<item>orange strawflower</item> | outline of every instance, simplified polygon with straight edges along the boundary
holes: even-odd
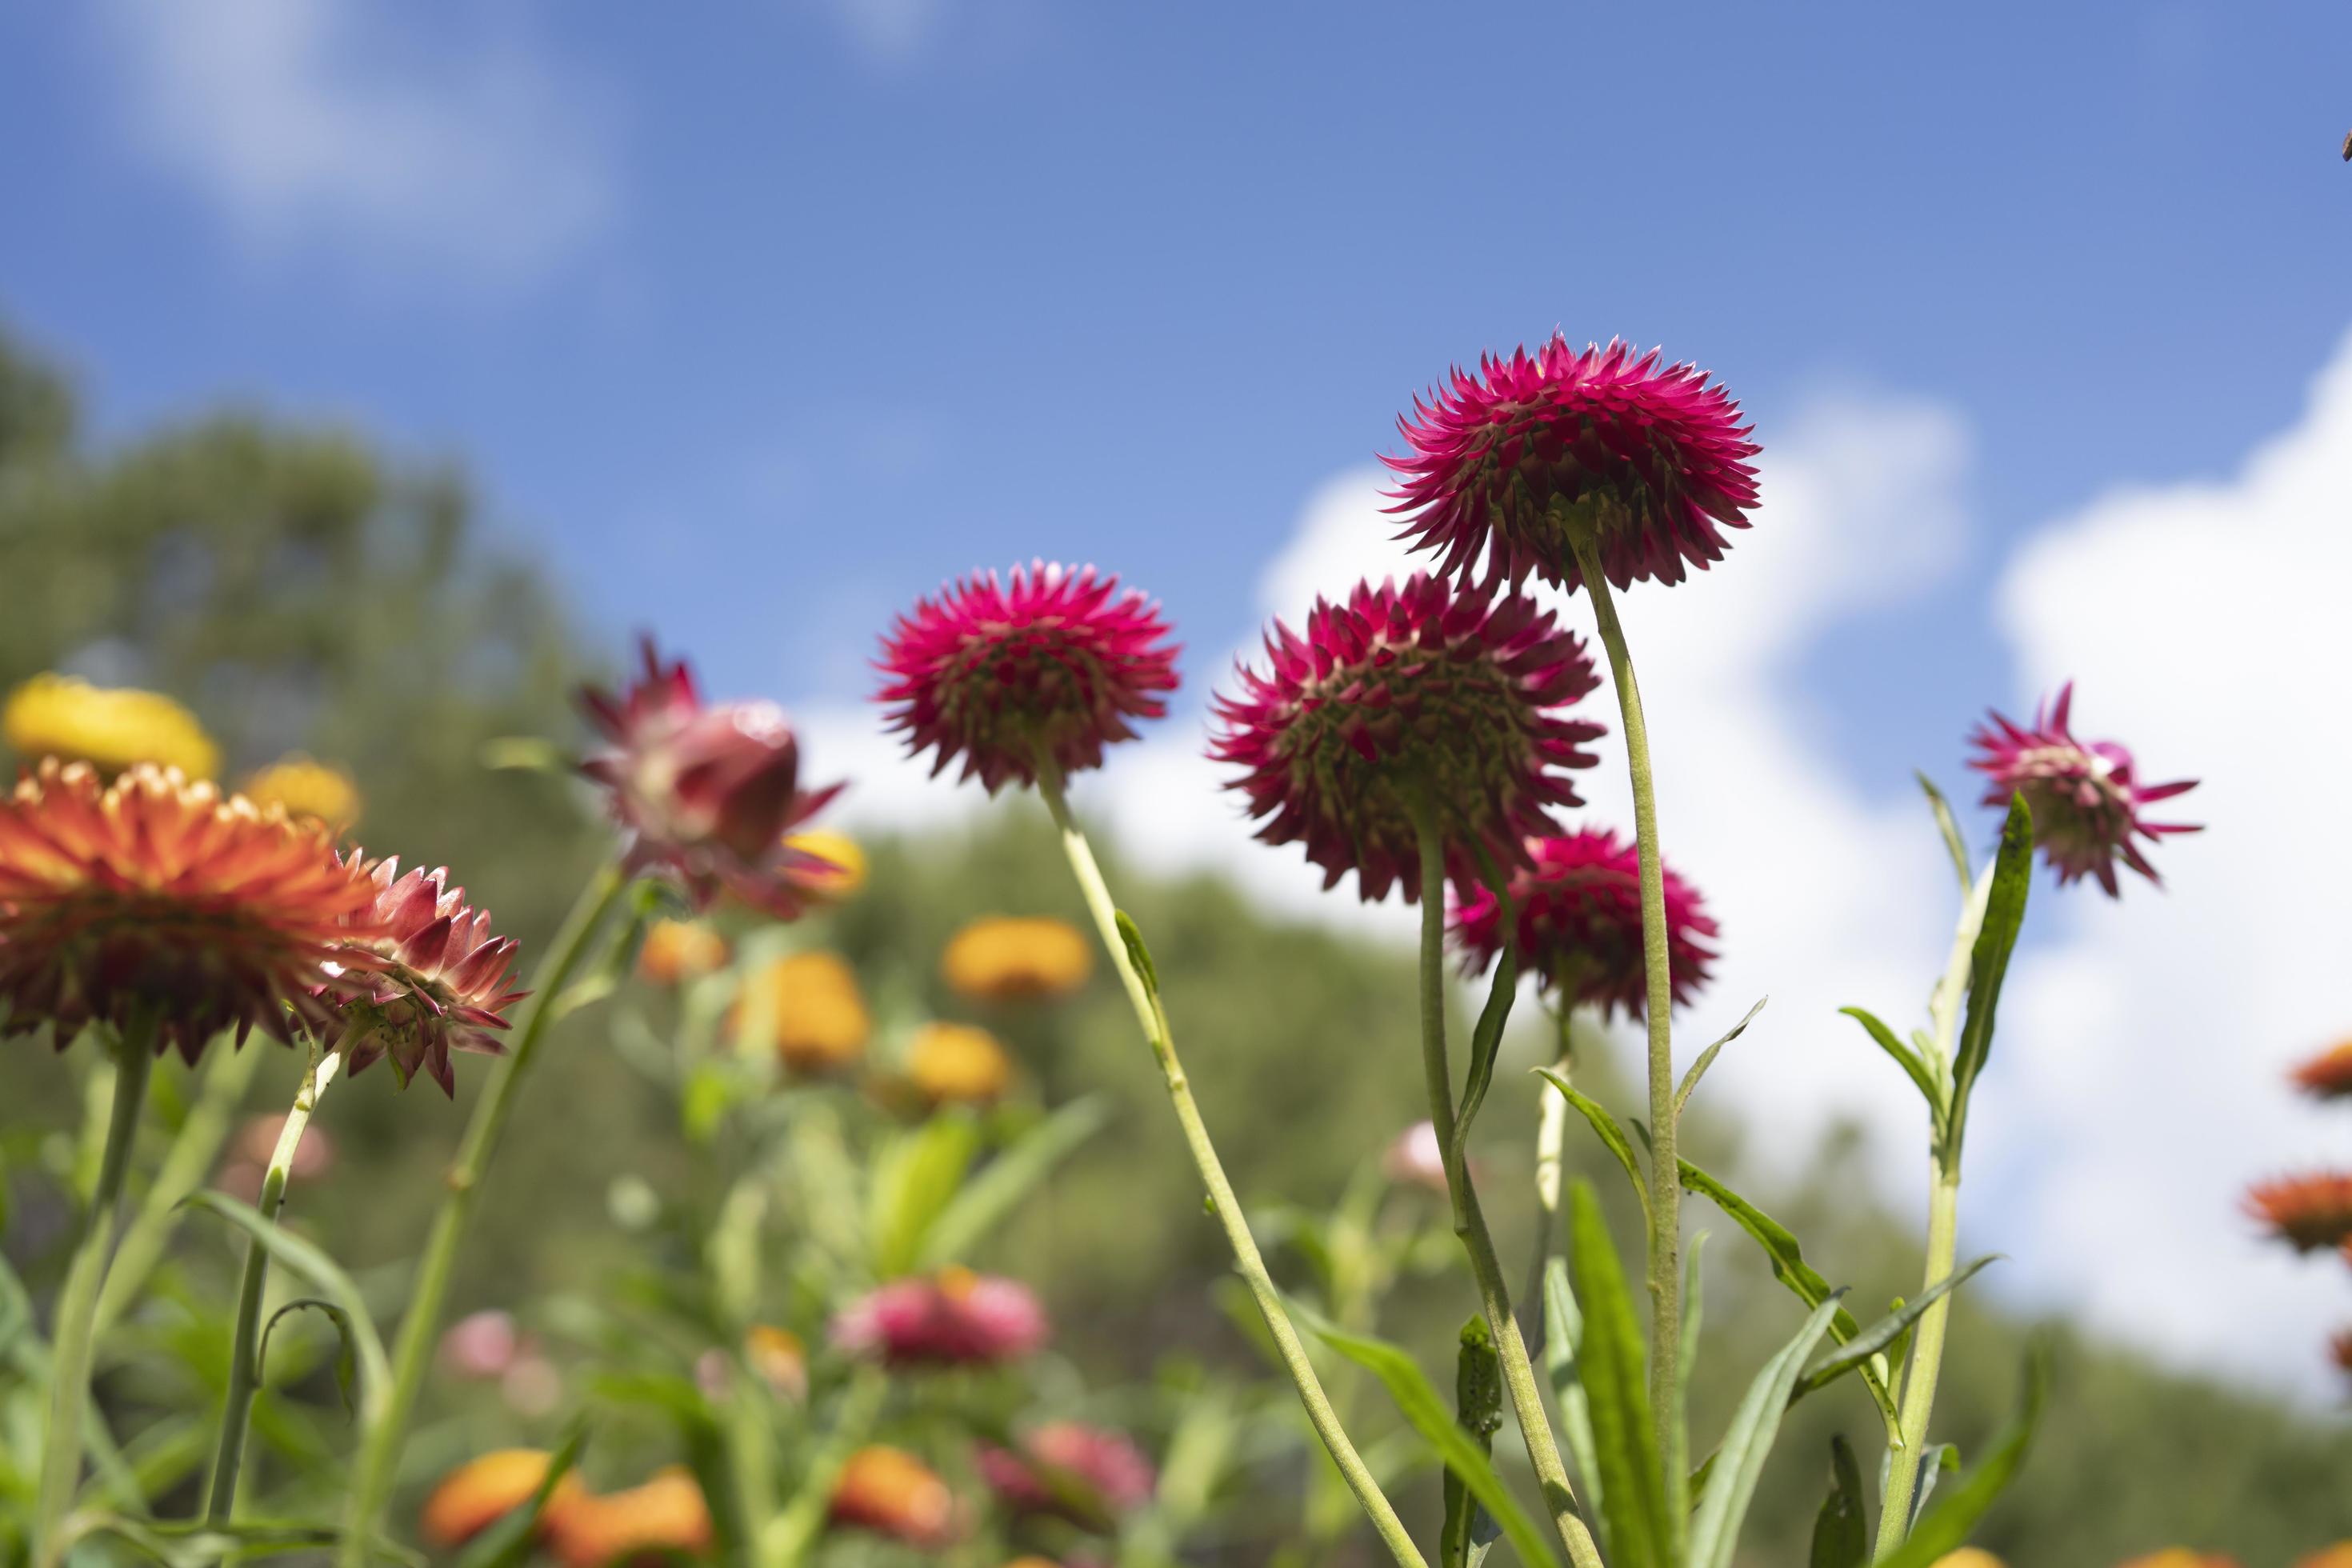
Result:
[[[2248,1191],[2247,1214],[2269,1226],[2275,1236],[2303,1252],[2338,1248],[2352,1242],[2352,1173],[2337,1172],[2286,1177],[2257,1184]]]
[[[711,1519],[703,1494],[689,1472],[675,1467],[661,1470],[639,1487],[601,1496],[581,1496],[558,1512],[551,1508],[548,1533],[557,1555],[572,1568],[604,1568],[613,1563],[657,1563],[670,1552],[697,1557],[709,1551],[713,1537]]]
[[[2240,1568],[2235,1560],[2224,1555],[2202,1553],[2182,1547],[2172,1547],[2132,1560],[2119,1568]]]
[[[429,1543],[446,1550],[462,1544],[534,1497],[544,1480],[551,1457],[543,1450],[517,1448],[488,1452],[453,1469],[438,1484],[425,1505],[420,1521],[422,1532]],[[541,1528],[543,1533],[551,1529],[552,1521],[587,1495],[575,1473],[567,1473],[557,1484],[541,1515]]]
[[[2321,1549],[2298,1560],[2294,1568],[2352,1568],[2352,1540],[2347,1540]]]
[[[746,1359],[752,1371],[761,1378],[779,1397],[796,1402],[806,1399],[809,1384],[806,1350],[801,1339],[787,1329],[761,1323],[748,1330],[744,1346]]]
[[[835,1525],[865,1530],[913,1546],[936,1549],[951,1543],[959,1533],[956,1500],[944,1480],[909,1452],[877,1444],[859,1449],[850,1457],[838,1478],[830,1502],[830,1519]]]
[[[1937,1559],[1932,1568],[2006,1568],[2000,1560],[1990,1553],[1976,1547],[1962,1547]]]
[[[110,783],[89,764],[50,759],[26,774],[0,807],[0,1035],[26,1032],[48,1021],[61,1047],[94,1021],[125,1028],[142,1010],[152,1013],[160,1047],[173,1045],[193,1063],[212,1036],[228,1028],[289,1040],[293,1021],[324,1028],[330,1009],[316,996],[343,944],[383,934],[373,910],[378,889],[357,856],[339,860],[331,830],[146,763],[133,766]]]
[[[959,1104],[987,1105],[1001,1097],[1012,1082],[1013,1063],[1001,1043],[986,1030],[965,1025],[940,1022],[926,1025],[915,1033],[908,1050],[907,1078],[931,1105]]]
[[[839,1068],[859,1058],[871,1035],[872,1022],[851,967],[836,953],[809,951],[782,958],[751,976],[735,1013],[739,1029],[767,1029],[767,1037],[787,1067],[796,1071],[813,1073]]]
[[[661,919],[650,923],[640,951],[637,966],[640,976],[653,984],[668,987],[715,973],[726,964],[730,955],[728,942],[715,929],[700,921]]]
[[[970,999],[992,1002],[1050,999],[1068,995],[1083,986],[1092,972],[1093,952],[1086,937],[1069,923],[1052,918],[987,917],[969,923],[951,939],[941,957],[941,974],[950,987]]]
[[[2291,1080],[2301,1089],[2315,1099],[2329,1100],[2352,1097],[2352,1038],[2348,1038],[2318,1056],[2296,1067],[2290,1073]]]

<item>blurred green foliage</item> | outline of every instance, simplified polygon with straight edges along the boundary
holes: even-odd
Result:
[[[447,865],[530,951],[542,942],[607,838],[587,798],[558,776],[484,770],[483,743],[513,733],[578,742],[567,690],[598,659],[542,572],[483,541],[461,477],[388,460],[361,437],[247,414],[208,418],[100,450],[80,436],[71,391],[48,364],[0,337],[0,689],[51,668],[170,692],[193,707],[223,742],[233,775],[298,747],[351,770],[368,798],[360,837],[373,851]],[[953,929],[982,912],[1081,915],[1034,802],[992,804],[958,832],[875,845],[868,889],[801,933],[852,958],[883,1016],[984,1022],[1013,1045],[1034,1098],[1108,1095],[1114,1119],[990,1247],[988,1266],[1036,1282],[1060,1326],[1058,1350],[1097,1387],[1158,1376],[1214,1389],[1262,1368],[1251,1339],[1221,1307],[1227,1261],[1124,1003],[1104,976],[1069,1004],[981,1009],[947,991],[936,958]],[[1149,936],[1195,1086],[1234,1180],[1270,1237],[1307,1234],[1420,1110],[1411,955],[1265,917],[1214,879],[1154,883],[1111,866],[1112,880]],[[2352,1531],[2352,1435],[2338,1419],[2155,1366],[2057,1325],[2057,1391],[2032,1468],[1981,1533],[2016,1568],[2092,1568],[2177,1542],[2267,1568]],[[616,1183],[683,1197],[691,1180],[671,1107],[619,1061],[609,1037],[631,1008],[659,1017],[660,999],[641,997],[562,1024],[504,1152],[464,1265],[455,1311],[594,1290],[644,1245],[614,1220]],[[394,1305],[464,1109],[378,1072],[335,1091],[321,1116],[341,1152],[331,1175],[297,1192],[291,1215]],[[1915,1219],[1866,1207],[1858,1132],[1830,1138],[1796,1184],[1757,1193],[1866,1319],[1918,1279]],[[1755,1368],[1802,1316],[1734,1227],[1694,1199],[1692,1221],[1713,1231],[1693,1431],[1703,1454]],[[180,1373],[125,1373],[110,1394],[139,1404],[216,1400],[226,1337],[222,1287],[235,1258],[226,1236],[191,1221],[134,1342],[177,1342]],[[58,1139],[77,1116],[72,1062],[12,1041],[0,1145],[9,1155],[10,1258],[33,1266],[58,1229]],[[1743,1562],[1801,1563],[1837,1430],[1873,1451],[1872,1407],[1850,1381],[1794,1410],[1752,1512]],[[1506,1258],[1530,1257],[1534,1067],[1549,1034],[1528,1009],[1512,1034],[1475,1151]],[[1961,1293],[1936,1434],[1973,1454],[2009,1412],[2028,1325],[1990,1305],[1997,1276]],[[1447,1386],[1468,1283],[1444,1254],[1403,1266],[1377,1322]],[[337,1442],[326,1399],[265,1398],[256,1426],[266,1454],[299,1457]],[[1738,1137],[1702,1091],[1687,1139],[1699,1162],[1738,1179]],[[420,1476],[478,1439],[445,1388],[418,1447]],[[1376,1387],[1338,1363],[1327,1374],[1375,1440],[1396,1426]],[[1604,1100],[1628,1105],[1616,1042],[1580,1066],[1580,1081]],[[274,1110],[291,1094],[296,1062],[268,1060],[247,1104]],[[1268,1449],[1272,1495],[1297,1497],[1303,1443]],[[1571,1159],[1614,1197],[1623,1188],[1578,1127]],[[1433,1537],[1438,1485],[1426,1472],[1402,1501]],[[1316,1279],[1297,1246],[1274,1247],[1276,1272],[1309,1294]],[[1384,1204],[1434,1223],[1440,1199],[1400,1187]],[[167,1110],[189,1094],[185,1072],[167,1063],[155,1092]],[[1248,1535],[1216,1560],[1265,1562],[1265,1537]],[[1518,1479],[1516,1441],[1497,1443],[1497,1461]],[[1371,1562],[1360,1542],[1323,1560]],[[1734,1049],[1770,1049],[1770,1024]]]

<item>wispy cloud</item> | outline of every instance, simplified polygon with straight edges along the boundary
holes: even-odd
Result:
[[[242,0],[225,5],[116,0],[100,13],[108,53],[119,66],[125,130],[141,153],[220,211],[238,242],[265,256],[323,250],[372,272],[425,272],[435,282],[502,286],[539,276],[595,238],[612,220],[616,200],[606,129],[595,90],[542,46],[511,33],[425,31],[426,11],[316,0]]]
[[[919,56],[930,42],[950,8],[948,0],[815,0],[822,9],[828,13],[859,53],[878,65],[903,65]]]

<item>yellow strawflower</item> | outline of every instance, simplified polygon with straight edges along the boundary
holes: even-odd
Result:
[[[847,836],[836,831],[819,829],[789,835],[784,841],[786,847],[829,863],[824,867],[796,866],[790,874],[794,884],[826,900],[845,900],[862,889],[867,880],[868,862],[861,847]]]
[[[1992,1554],[1976,1547],[1962,1547],[1937,1559],[1932,1568],[2004,1568],[2003,1562]]]
[[[918,1031],[908,1047],[907,1077],[930,1104],[986,1104],[999,1098],[1010,1085],[1013,1074],[1012,1061],[996,1037],[985,1030],[970,1026],[940,1022],[927,1025]]]
[[[950,940],[941,958],[941,974],[950,987],[968,998],[987,1001],[1032,1000],[1063,997],[1081,988],[1092,973],[1092,950],[1086,937],[1069,923],[1052,918],[985,917],[969,923]]]
[[[825,951],[787,955],[751,976],[737,1011],[739,1028],[768,1020],[772,1029],[772,1044],[788,1068],[806,1073],[843,1068],[862,1055],[871,1033],[871,1019],[850,966],[838,955]]]
[[[88,763],[105,773],[117,773],[142,761],[176,768],[193,781],[211,779],[219,766],[219,751],[192,713],[167,696],[138,689],[98,688],[79,679],[50,673],[37,676],[16,689],[0,712],[0,731],[19,758],[28,763],[45,756]]]
[[[649,926],[638,956],[638,972],[644,979],[657,985],[671,986],[714,973],[727,963],[730,952],[725,938],[709,925],[698,921],[659,918]]]
[[[339,833],[346,832],[357,822],[362,811],[362,798],[353,779],[341,771],[297,752],[253,773],[242,792],[258,805],[280,805],[291,816],[315,818]]]

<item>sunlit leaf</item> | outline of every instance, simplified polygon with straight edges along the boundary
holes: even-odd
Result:
[[[1577,1300],[1584,1318],[1578,1363],[1589,1406],[1612,1568],[1668,1568],[1673,1535],[1646,1387],[1641,1324],[1596,1194],[1590,1183],[1580,1179],[1571,1185],[1570,1263]]]
[[[1586,1120],[1606,1148],[1615,1156],[1640,1202],[1647,1223],[1650,1214],[1650,1204],[1645,1177],[1622,1127],[1606,1109],[1574,1088],[1563,1076],[1549,1067],[1534,1069],[1565,1097],[1570,1104]]]
[[[2021,1410],[2006,1431],[1992,1444],[1989,1457],[1920,1517],[1906,1541],[1879,1563],[1878,1568],[1927,1568],[1966,1543],[1969,1532],[2020,1472],[2031,1447],[2044,1401],[2046,1372],[2039,1347],[2028,1353]]]
[[[1988,903],[1972,954],[1967,1007],[1955,1054],[1952,1094],[1944,1156],[1948,1169],[1958,1169],[1971,1091],[1990,1055],[1999,997],[2027,906],[2034,845],[2031,813],[2021,795],[2012,797],[1995,864]]]
[[[1861,1331],[1807,1371],[1790,1396],[1791,1403],[1828,1385],[1843,1374],[1869,1363],[1872,1357],[1888,1352],[1932,1304],[1996,1260],[2000,1255],[1987,1255],[1968,1263],[1926,1291]]]
[[[1834,1297],[1814,1309],[1794,1336],[1759,1371],[1733,1416],[1693,1520],[1689,1559],[1690,1568],[1728,1568],[1735,1552],[1738,1535],[1801,1367],[1837,1311]]]

